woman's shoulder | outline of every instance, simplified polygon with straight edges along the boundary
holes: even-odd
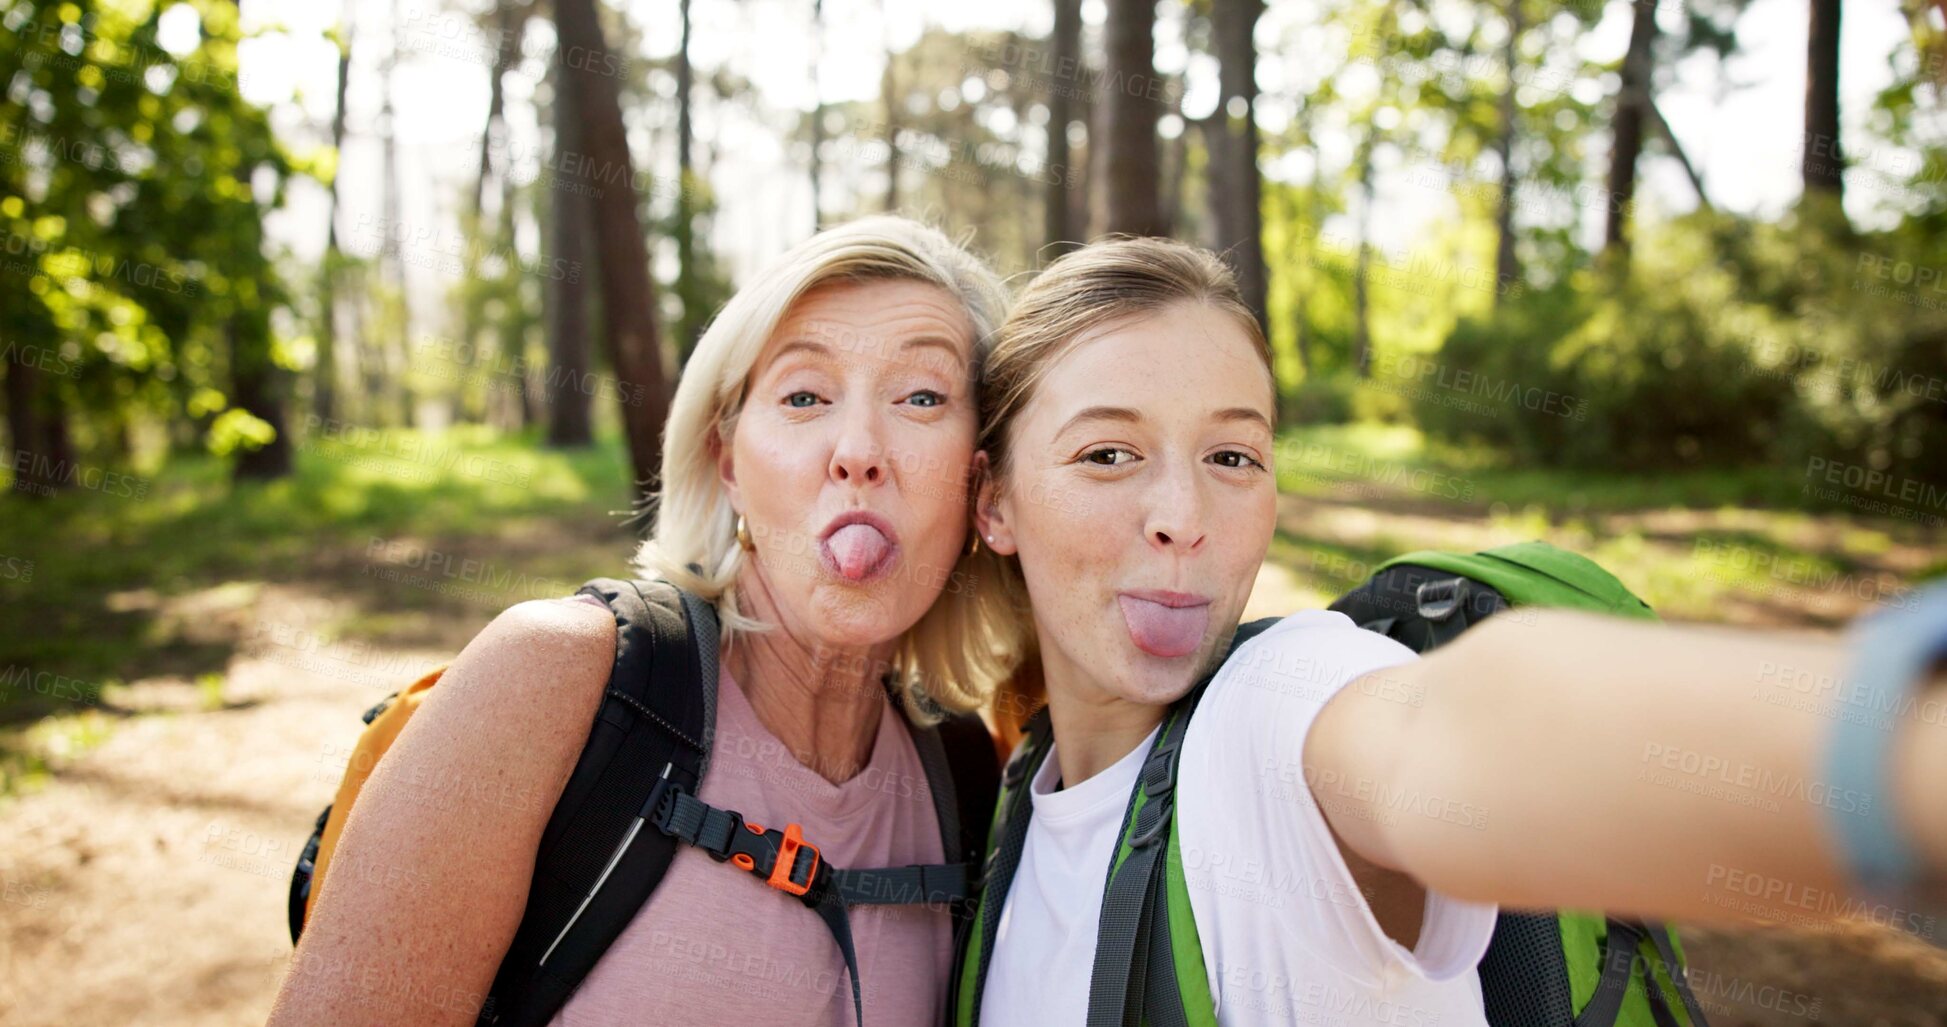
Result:
[[[1217,676],[1218,683],[1228,679],[1249,681],[1259,685],[1282,688],[1333,689],[1373,670],[1410,661],[1418,657],[1411,649],[1377,632],[1361,628],[1337,611],[1312,609],[1295,612],[1278,619],[1229,653]]]

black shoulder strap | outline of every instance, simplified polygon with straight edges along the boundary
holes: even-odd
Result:
[[[986,977],[991,964],[999,923],[1020,860],[1032,814],[1032,804],[1027,798],[1027,785],[1046,758],[1053,737],[1048,710],[1042,709],[1027,723],[1026,734],[1005,768],[996,820],[998,835],[989,851],[977,924],[980,932],[969,943],[978,946],[971,987],[971,1024],[978,1024]],[[1171,807],[1166,797],[1173,789],[1176,768],[1174,756],[1188,721],[1188,714],[1222,663],[1194,686],[1172,711],[1156,743],[1161,747],[1175,726],[1174,739],[1165,755],[1166,770],[1158,770],[1161,804],[1142,802],[1144,806],[1159,806],[1160,823],[1151,823],[1138,807],[1157,758],[1157,747],[1153,747],[1124,816],[1124,839],[1141,838],[1152,857],[1165,847],[1155,842],[1166,841]],[[1146,928],[1138,935],[1132,920],[1128,937],[1113,943],[1108,936],[1122,932],[1122,928],[1108,929],[1110,901],[1105,894],[1102,925],[1098,930],[1096,972],[1091,984],[1091,1008],[1097,981],[1103,980],[1101,962],[1105,945],[1124,945],[1121,970],[1126,991],[1131,962],[1135,961],[1139,943],[1145,956],[1153,948]],[[1266,618],[1238,626],[1224,657],[1277,622],[1277,618]],[[1127,859],[1106,885],[1112,894],[1117,880],[1140,876],[1161,904],[1162,874],[1131,874]],[[1167,909],[1155,913],[1167,931]],[[955,995],[949,1009],[956,1012],[964,1001]],[[962,974],[954,974],[956,989]],[[1163,867],[1158,860],[1151,869]]]
[[[677,842],[659,833],[641,831],[646,805],[659,782],[675,782],[693,791],[703,776],[714,729],[718,629],[712,606],[664,582],[595,579],[578,590],[605,600],[617,620],[617,654],[590,736],[543,833],[523,919],[499,969],[479,1022],[504,1027],[543,1025],[553,1016],[642,906],[673,860]]]
[[[1087,1019],[1088,1027],[1134,1027],[1146,1021],[1158,1024],[1187,1023],[1174,974],[1163,855],[1173,823],[1179,757],[1189,722],[1209,685],[1221,667],[1221,663],[1204,676],[1168,714],[1140,772],[1125,815],[1123,839],[1107,883],[1099,921]],[[1224,658],[1277,622],[1273,617],[1239,625]]]
[[[977,865],[984,856],[989,828],[999,791],[1001,772],[993,736],[987,725],[978,715],[964,714],[945,718],[936,727],[945,756],[946,768],[950,774],[957,817],[958,837],[948,840],[947,857]]]
[[[978,947],[975,976],[971,984],[971,1024],[979,1024],[985,982],[997,937],[998,925],[1021,857],[1033,807],[1027,796],[1028,784],[1047,756],[1053,734],[1048,710],[1043,706],[1027,723],[1024,736],[1001,773],[999,803],[994,822],[999,835],[990,841],[982,876],[983,888],[975,920],[976,934],[970,937],[967,944]],[[957,1011],[963,1001],[957,993],[962,974],[953,974],[953,993],[950,998],[950,1011]]]

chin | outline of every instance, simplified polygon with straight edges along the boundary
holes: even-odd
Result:
[[[1124,683],[1120,689],[1126,699],[1148,705],[1169,705],[1188,694],[1196,679],[1196,670],[1202,663],[1202,650],[1179,658],[1161,658],[1144,653],[1125,640],[1130,651],[1118,680]]]
[[[845,588],[820,590],[813,598],[814,615],[811,621],[823,643],[834,646],[873,646],[895,639],[911,627],[913,621],[900,614],[901,605],[892,596]]]

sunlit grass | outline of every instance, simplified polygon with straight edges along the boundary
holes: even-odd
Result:
[[[0,666],[57,672],[98,688],[107,678],[142,678],[182,653],[180,641],[158,635],[158,621],[111,608],[110,596],[147,588],[164,600],[239,580],[294,581],[349,553],[362,553],[371,538],[491,538],[541,522],[625,513],[629,505],[626,461],[613,434],[580,451],[543,449],[534,433],[499,435],[479,426],[460,426],[435,437],[404,429],[299,445],[292,476],[269,482],[231,482],[226,461],[195,455],[180,457],[140,484],[140,496],[78,489],[35,503],[0,493],[0,518],[6,523],[4,555],[33,561],[28,580],[0,580]],[[22,697],[0,693],[0,711]]]

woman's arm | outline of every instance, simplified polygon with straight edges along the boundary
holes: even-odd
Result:
[[[1932,866],[1947,867],[1947,811],[1925,786],[1947,780],[1947,727],[1925,711],[1947,711],[1939,673],[1904,716],[1858,704],[1844,645],[1799,634],[1649,624],[1543,609],[1525,617],[1493,618],[1420,661],[1367,675],[1385,681],[1341,690],[1319,714],[1306,745],[1306,773],[1334,829],[1350,848],[1446,894],[1513,906],[1597,908],[1688,921],[1772,919],[1807,923],[1857,913],[1919,930],[1921,916],[1850,896],[1830,818],[1890,802]],[[1864,795],[1824,780],[1825,747],[1838,715],[1896,718],[1893,795]],[[1423,706],[1394,701],[1399,695],[1424,696]]]
[[[501,614],[459,654],[374,770],[353,809],[273,1008],[271,1025],[369,1023],[472,1024],[523,913],[539,838],[585,740],[616,651],[614,620],[606,609],[559,599],[519,602]]]

